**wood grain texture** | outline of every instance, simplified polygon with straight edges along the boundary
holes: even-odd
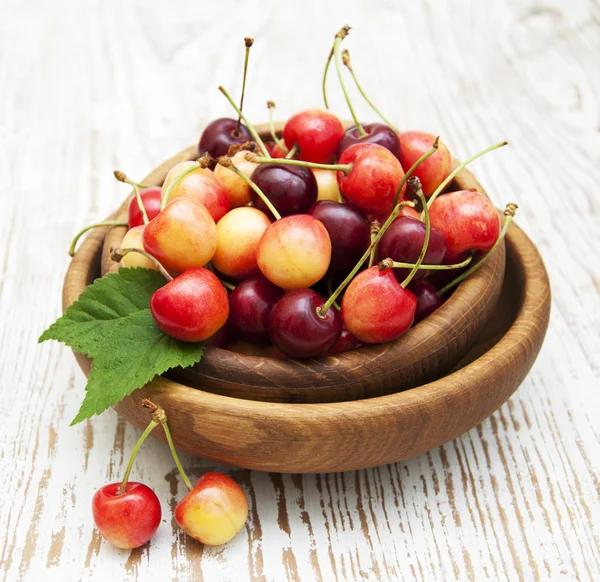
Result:
[[[130,2],[3,0],[0,35],[0,399],[9,409],[0,428],[0,464],[4,486],[0,506],[0,579],[8,580],[291,580],[595,580],[600,578],[600,437],[597,418],[600,401],[600,232],[598,228],[600,168],[600,6],[597,0],[420,1],[316,2],[266,4],[255,0],[211,4]],[[380,107],[400,126],[440,133],[458,159],[505,137],[512,145],[475,163],[473,169],[498,207],[513,199],[520,203],[518,221],[540,250],[553,283],[552,315],[546,341],[534,368],[513,397],[497,413],[466,434],[430,453],[380,468],[329,475],[283,475],[241,470],[181,455],[193,478],[215,468],[239,480],[251,501],[250,521],[239,537],[223,548],[202,548],[179,533],[170,512],[185,491],[163,442],[147,442],[138,458],[132,477],[152,485],[163,503],[165,521],[149,547],[132,552],[118,552],[94,533],[89,508],[96,487],[119,478],[140,431],[111,412],[72,429],[68,426],[82,399],[84,379],[69,350],[54,344],[35,345],[40,332],[60,314],[60,286],[69,260],[66,251],[72,235],[83,225],[111,213],[127,193],[111,176],[116,167],[139,178],[197,136],[208,120],[231,113],[215,87],[239,91],[244,35],[255,36],[245,107],[253,120],[265,119],[267,98],[276,100],[280,119],[307,106],[320,106],[320,72],[334,33],[345,21],[355,26],[346,42],[359,77]],[[333,77],[329,83],[332,106],[344,117],[347,112]],[[360,117],[373,119],[366,107],[357,100]]]
[[[379,396],[421,385],[448,373],[476,340],[494,312],[501,290],[505,264],[505,249],[503,244],[475,274],[462,284],[433,316],[415,326],[396,341],[381,345],[372,346],[326,358],[300,360],[274,359],[255,349],[252,355],[208,346],[200,363],[189,369],[174,369],[168,376],[186,385],[223,395],[262,401],[308,403],[344,401]],[[64,282],[63,310],[75,301],[89,280],[90,260],[73,260]],[[107,229],[102,251],[101,273],[117,272],[120,265],[111,259],[111,250],[120,247],[126,230],[123,226]],[[191,146],[163,163],[143,179],[146,184],[161,185],[170,169],[178,162],[197,158],[197,146]],[[486,192],[470,171],[464,169],[456,176],[450,190],[476,189]],[[118,221],[127,221],[127,211],[132,193],[114,214]],[[260,123],[256,128],[263,139],[267,137],[268,129]],[[280,122],[276,127],[280,134],[283,126]]]

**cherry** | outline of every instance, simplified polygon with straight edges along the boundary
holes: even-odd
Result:
[[[251,201],[251,188],[242,178],[230,169],[218,163],[214,170],[214,174],[224,187],[229,199],[231,208],[235,208],[245,206]],[[234,154],[231,158],[232,163],[250,178],[258,165],[245,159],[246,151],[242,150]]]
[[[330,200],[336,202],[340,201],[339,187],[337,181],[337,174],[334,170],[312,169],[312,172],[316,179],[318,192],[317,199],[318,201],[325,200]]]
[[[335,158],[338,145],[344,134],[344,128],[342,123],[336,115],[327,110],[321,109],[311,109],[293,115],[285,124],[283,132],[283,138],[287,147],[297,146],[300,151],[300,159],[306,161],[317,163],[331,163]]]
[[[330,266],[331,252],[331,241],[325,226],[313,216],[298,214],[280,219],[270,225],[265,232],[258,244],[257,257],[258,266],[265,277],[274,284],[284,289],[293,289],[312,286],[324,276]]]
[[[144,249],[161,262],[165,267],[179,271],[183,271],[189,267],[202,267],[211,260],[217,247],[217,231],[215,223],[205,206],[189,198],[179,196],[167,204],[164,208],[144,229],[142,233],[142,238]]]
[[[206,127],[201,136],[198,146],[198,156],[208,154],[215,159],[226,154],[231,146],[243,144],[253,139],[245,125],[241,124],[238,126],[237,120],[230,118],[220,118],[213,121]]]
[[[148,187],[140,190],[140,194],[146,213],[148,220],[152,220],[160,212],[161,196],[162,189],[159,187]],[[141,225],[145,224],[144,218],[138,203],[136,197],[132,197],[128,209],[128,224],[130,229]]]
[[[329,273],[334,274],[347,274],[352,268],[370,245],[370,228],[369,223],[363,213],[351,206],[325,200],[317,202],[310,207],[306,214],[313,216],[323,223],[329,234],[332,246]]]
[[[342,323],[339,311],[330,308],[323,317],[316,311],[322,308],[326,301],[314,289],[294,289],[287,293],[276,303],[271,312],[269,320],[269,326],[271,340],[276,347],[288,356],[296,358],[308,358],[318,356],[333,348],[342,331]]]
[[[417,323],[438,309],[443,303],[442,299],[437,295],[438,289],[430,280],[418,280],[412,282],[407,288],[416,296],[417,303],[414,320],[414,323]]]
[[[366,345],[365,343],[357,339],[348,329],[343,329],[338,339],[334,345],[325,355],[334,355],[350,351],[357,349]]]
[[[248,504],[245,494],[239,485],[229,477],[220,473],[212,472],[203,475],[191,490],[177,505],[175,511],[175,518],[180,527],[196,540],[206,545],[215,546],[227,543],[241,530],[245,523],[248,515]]]
[[[154,262],[141,254],[132,252],[125,255],[121,261],[121,265],[123,268],[134,267],[142,267],[157,270],[159,269]],[[133,248],[143,250],[142,233],[145,226],[135,226],[128,231],[123,238],[121,245],[122,248]]]
[[[209,270],[199,267],[193,267],[186,270],[180,275],[171,280],[153,294],[150,303],[150,308],[152,315],[158,326],[168,335],[185,342],[200,342],[212,336],[226,323],[229,313],[229,305],[227,293],[221,281]]]
[[[382,237],[377,248],[378,261],[389,257],[394,261],[406,263],[415,263],[420,255],[426,235],[426,225],[418,219],[406,216],[400,216],[391,223]],[[437,265],[442,264],[446,253],[446,246],[443,234],[435,228],[431,228],[429,242],[423,262],[430,265]],[[394,273],[400,282],[409,274],[410,269],[394,269]],[[429,273],[425,270],[419,270],[414,278],[423,278]]]
[[[206,344],[223,349],[227,347],[230,341],[231,337],[231,330],[228,320],[217,332],[205,340]]]
[[[431,224],[443,234],[448,251],[454,255],[473,250],[489,251],[497,240],[500,232],[500,219],[498,213],[489,199],[482,193],[472,190],[464,190],[450,193],[437,197],[429,209]]]
[[[379,145],[362,143],[351,146],[343,152],[339,160],[339,166],[351,164],[351,168],[347,174],[342,171],[338,171],[338,183],[343,198],[361,210],[376,214],[386,214],[392,211],[397,190],[400,185],[405,174],[398,160],[386,149]],[[404,187],[400,194],[401,199],[403,195]]]
[[[267,215],[255,208],[247,207],[240,207],[232,210],[217,223],[217,248],[212,259],[212,263],[217,270],[227,276],[237,279],[242,279],[259,273],[257,262],[257,246],[263,234],[271,222]]]
[[[362,125],[363,129],[367,135],[361,135],[356,126],[351,127],[346,131],[344,136],[339,143],[337,152],[339,158],[343,152],[353,145],[363,143],[371,143],[379,145],[387,149],[400,161],[401,159],[401,144],[397,133],[390,127],[381,123],[373,123]]]
[[[163,185],[163,196],[164,204],[178,197],[185,197],[190,198],[204,205],[217,223],[230,209],[230,202],[228,194],[222,183],[217,178],[212,170],[198,166],[198,162],[186,161],[175,165],[168,173]],[[185,172],[184,176],[179,178]]]
[[[429,197],[448,176],[452,169],[452,160],[450,152],[443,142],[439,141],[437,151],[430,157],[419,165],[413,174],[420,179],[425,196]],[[429,150],[436,139],[436,137],[428,133],[420,131],[407,131],[401,133],[399,142],[401,151],[401,156],[400,160],[404,169],[408,170],[423,154]]]
[[[121,483],[112,483],[104,486],[95,493],[92,502],[93,519],[102,536],[115,546],[124,549],[134,549],[147,543],[157,530],[161,520],[161,506],[156,494],[147,486],[138,482],[128,482],[124,491],[120,492]]]
[[[304,167],[275,164],[262,164],[253,171],[252,179],[256,185],[272,203],[281,216],[286,216],[305,213],[308,209],[317,199],[317,184],[313,173],[308,169]],[[263,201],[253,192],[252,197],[257,208],[269,214],[269,210]]]
[[[282,290],[261,275],[257,275],[240,283],[230,295],[230,306],[229,325],[237,338],[253,343],[266,344],[270,343],[269,330],[269,317],[273,307],[283,294]]]

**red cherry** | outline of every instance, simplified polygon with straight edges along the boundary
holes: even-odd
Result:
[[[413,173],[421,182],[423,192],[426,197],[431,196],[436,189],[449,175],[452,170],[452,162],[451,155],[445,144],[439,141],[438,150],[418,166]],[[400,134],[401,163],[405,172],[424,154],[432,147],[436,137],[428,133],[419,131],[407,131]]]
[[[399,162],[392,153],[383,147],[375,144],[357,144],[348,148],[339,159],[339,164],[353,164],[348,174],[338,171],[338,181],[343,198],[364,212],[382,215],[389,214],[393,209],[393,203],[398,188],[404,176],[404,172]],[[404,185],[399,199],[402,199],[405,189]]]
[[[192,489],[177,505],[175,511],[175,517],[180,527],[196,540],[206,545],[214,546],[223,544],[229,541],[241,530],[245,523],[248,515],[248,504],[245,494],[238,484],[230,478],[220,473],[212,472],[203,475]]]
[[[437,197],[434,201],[429,210],[431,225],[442,233],[449,253],[457,255],[466,251],[474,250],[489,251],[497,240],[500,232],[500,218],[491,201],[483,194],[474,190],[464,190],[449,193]]]
[[[151,220],[159,214],[160,210],[162,189],[159,187],[152,187],[148,188],[142,189],[140,191],[141,198],[149,220]],[[143,217],[137,201],[136,197],[132,197],[128,209],[128,221],[129,229],[134,227],[143,225],[144,223]]]
[[[377,250],[378,260],[389,258],[397,262],[410,263],[415,263],[422,251],[426,233],[425,224],[420,220],[406,216],[397,218],[393,221],[380,239]],[[443,234],[435,228],[431,228],[428,246],[423,262],[425,264],[437,265],[442,264],[446,251],[446,246]],[[393,269],[396,277],[400,282],[409,274],[410,269]],[[428,274],[428,270],[418,270],[413,278],[425,278]]]
[[[379,145],[387,149],[400,161],[401,159],[401,148],[399,136],[392,128],[387,125],[380,123],[363,124],[362,126],[367,135],[361,136],[356,126],[350,127],[345,133],[338,146],[338,159],[343,152],[353,145],[361,143],[370,143]],[[405,172],[409,168],[404,168]]]
[[[93,497],[92,504],[93,519],[102,536],[115,546],[125,549],[131,549],[139,547],[147,543],[157,530],[161,520],[161,505],[155,493],[144,484],[136,482],[128,482],[124,493],[118,494],[121,482],[107,485],[98,490]]]
[[[342,123],[336,115],[327,110],[319,109],[312,109],[295,114],[287,122],[283,131],[283,136],[286,146],[291,148],[296,144],[300,151],[300,159],[306,161],[317,163],[331,163],[335,158],[338,145],[344,134],[344,128]]]
[[[413,281],[408,285],[408,289],[415,295],[417,302],[414,323],[417,323],[432,313],[440,307],[443,302],[441,298],[437,296],[437,287],[428,280]]]
[[[334,355],[354,350],[359,348],[365,346],[365,343],[357,339],[348,329],[343,329],[338,339],[335,344],[325,355]]]
[[[324,305],[325,299],[312,289],[295,289],[287,293],[276,303],[271,312],[269,322],[270,336],[273,343],[277,348],[287,355],[296,358],[309,358],[324,354],[334,346],[342,331],[342,324],[339,312],[335,309],[329,309],[323,318],[316,311]]]
[[[228,154],[229,146],[243,144],[253,139],[247,127],[240,123],[238,131],[238,120],[229,118],[219,118],[210,123],[203,132],[198,145],[198,154],[201,156],[206,153],[215,158]]]
[[[269,318],[272,308],[283,295],[283,290],[267,280],[264,276],[260,275],[245,280],[239,284],[231,294],[230,299],[230,307],[229,324],[234,334],[240,339],[253,343],[266,344],[270,343],[269,330]]]
[[[376,265],[364,271],[355,277],[347,288],[342,301],[341,312],[344,325],[356,338],[366,343],[382,343],[392,341],[404,333],[413,323],[417,302],[413,293],[404,288],[399,284],[391,270],[380,271]]]
[[[159,289],[153,294],[150,303],[150,310],[158,326],[168,335],[185,342],[200,342],[212,336],[226,323],[229,313],[229,305],[227,293],[223,285],[211,271],[198,267],[188,269]]]

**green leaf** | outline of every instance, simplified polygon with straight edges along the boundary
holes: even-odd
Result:
[[[157,376],[174,367],[180,366],[185,367],[195,364],[203,357],[204,343],[187,343],[176,340],[168,336],[157,327],[149,309],[144,309],[117,321],[97,352],[86,388],[86,395],[79,412],[71,424],[75,424],[112,406]]]
[[[148,308],[151,296],[159,288],[165,284],[165,279],[159,272],[139,267],[122,269],[118,272],[95,280],[93,284],[87,287],[76,301],[67,309],[65,313],[42,334],[38,341],[41,342],[52,339],[62,342],[76,350],[91,357],[95,357],[106,338],[122,318]]]

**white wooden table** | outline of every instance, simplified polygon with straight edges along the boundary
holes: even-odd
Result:
[[[600,5],[597,0],[424,1],[306,2],[156,2],[2,0],[0,7],[0,402],[3,409],[0,432],[0,576],[7,580],[410,580],[600,580],[600,358],[600,191]],[[73,429],[68,426],[82,399],[84,380],[70,351],[57,344],[36,345],[40,332],[59,315],[61,286],[70,238],[81,226],[106,216],[128,192],[111,177],[115,167],[140,178],[165,158],[197,140],[202,127],[213,118],[232,114],[216,86],[239,92],[244,35],[255,36],[246,101],[247,113],[256,121],[267,119],[266,99],[276,100],[280,119],[300,109],[321,105],[320,74],[336,30],[347,22],[355,27],[347,40],[358,75],[381,108],[403,128],[421,128],[441,134],[459,159],[505,137],[512,145],[477,162],[473,168],[499,207],[514,199],[520,203],[518,220],[542,251],[553,285],[553,312],[546,343],[531,374],[511,400],[482,425],[439,449],[396,465],[345,474],[294,476],[236,470],[183,456],[194,477],[217,467],[242,483],[252,505],[247,527],[232,543],[217,549],[204,548],[178,531],[170,515],[183,490],[164,443],[149,441],[138,458],[133,477],[151,485],[163,502],[164,522],[149,546],[132,552],[115,550],[94,531],[89,505],[95,489],[120,477],[139,432],[110,411]],[[341,95],[332,76],[330,92],[335,111],[348,117]],[[357,98],[358,111],[365,120],[373,116]]]

